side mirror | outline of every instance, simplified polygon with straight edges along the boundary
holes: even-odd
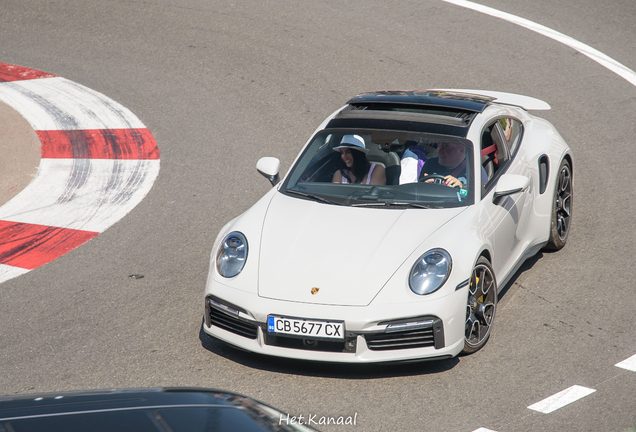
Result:
[[[500,198],[524,191],[530,186],[530,179],[525,176],[513,174],[504,174],[498,179],[493,198],[493,203],[496,203]]]
[[[279,159],[272,157],[264,157],[259,159],[257,163],[256,168],[258,172],[269,180],[273,187],[281,180],[279,176],[280,163]]]

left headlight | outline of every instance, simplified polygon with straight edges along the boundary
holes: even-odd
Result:
[[[226,278],[231,278],[239,274],[242,270],[246,262],[248,251],[248,246],[246,238],[242,233],[235,231],[227,235],[222,242],[216,255],[216,264],[219,274]]]
[[[448,252],[443,249],[433,249],[428,251],[419,258],[414,265],[411,270],[409,278],[409,285],[412,291],[419,295],[431,294],[440,288],[446,281],[450,273],[452,266],[452,261]]]

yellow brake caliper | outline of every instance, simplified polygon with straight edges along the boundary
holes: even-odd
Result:
[[[475,285],[478,285],[479,283],[479,277],[477,276],[475,276]],[[478,302],[483,303],[483,295],[478,298],[477,299]],[[477,303],[474,303],[473,307],[477,307]]]

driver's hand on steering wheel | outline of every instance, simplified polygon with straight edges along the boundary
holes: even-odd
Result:
[[[456,178],[450,175],[446,175],[444,179],[445,179],[444,184],[451,187],[462,187],[462,182],[460,181]]]
[[[444,177],[444,182],[441,184],[443,184],[450,187],[462,187],[463,183],[456,178],[450,175],[448,175]],[[436,181],[433,179],[427,179],[429,180],[424,180],[424,182],[429,183],[433,183]],[[426,177],[429,175],[426,173],[424,173],[424,176]]]

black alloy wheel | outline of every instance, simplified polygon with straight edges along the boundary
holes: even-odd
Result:
[[[495,277],[491,266],[487,259],[480,257],[472,272],[468,290],[468,296],[465,327],[465,339],[464,348],[461,354],[469,354],[475,352],[484,346],[490,335],[495,316],[497,301],[497,286]]]
[[[571,166],[565,158],[561,163],[556,181],[552,214],[551,221],[550,237],[545,249],[552,250],[558,250],[564,247],[566,243],[570,229],[572,216],[572,204],[573,198],[572,175]]]

